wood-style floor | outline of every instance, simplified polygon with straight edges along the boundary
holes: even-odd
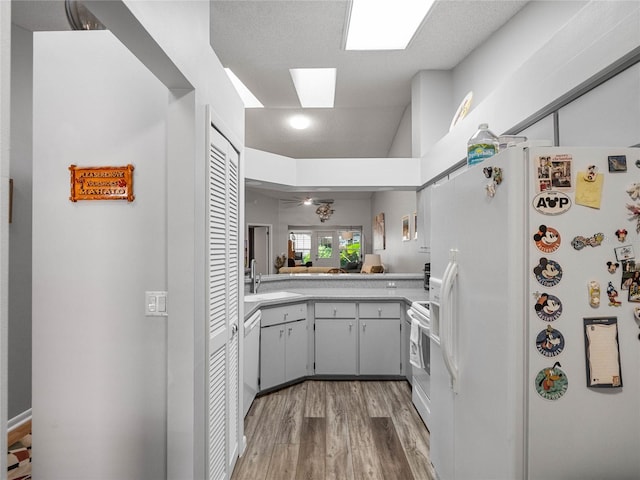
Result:
[[[433,480],[435,476],[429,458],[429,433],[412,403],[410,385],[404,381],[322,381],[310,380],[255,399],[245,419],[245,434],[247,438],[247,449],[237,463],[231,480],[286,480],[291,479],[320,480]]]

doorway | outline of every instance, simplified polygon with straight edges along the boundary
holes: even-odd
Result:
[[[245,256],[245,268],[249,268],[251,260],[255,259],[256,263],[256,274],[268,275],[272,273],[271,268],[271,262],[268,260],[272,257],[271,252],[271,225],[261,224],[248,224],[247,241]]]

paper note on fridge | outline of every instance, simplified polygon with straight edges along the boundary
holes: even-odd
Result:
[[[622,387],[617,322],[615,317],[584,319],[587,375],[587,387],[613,388]]]
[[[604,179],[604,174],[599,173],[587,180],[588,175],[587,172],[577,172],[575,199],[576,204],[598,209],[600,208]]]

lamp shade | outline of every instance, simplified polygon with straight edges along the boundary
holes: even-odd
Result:
[[[385,270],[381,262],[381,256],[378,254],[366,254],[363,266],[362,265],[361,273],[381,273]]]

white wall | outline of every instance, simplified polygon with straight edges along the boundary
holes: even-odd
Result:
[[[11,40],[11,4],[7,2],[0,2],[0,203],[7,205],[8,201],[10,138],[10,62],[11,54],[10,50]],[[7,333],[8,325],[8,273],[9,269],[8,260],[8,212],[3,208],[0,212],[0,448],[6,450],[7,444],[5,422],[7,418],[7,365],[8,337]],[[6,456],[0,459],[0,471],[6,471]]]
[[[581,7],[573,17],[550,35],[541,35],[542,41],[526,48],[534,53],[525,55],[502,72],[503,77],[484,98],[457,127],[439,141],[422,157],[421,166],[422,183],[427,183],[464,158],[466,154],[466,142],[481,122],[487,122],[495,133],[501,133],[532,116],[607,68],[640,46],[640,31],[637,27],[640,20],[640,4],[635,1],[602,2],[593,0],[584,5],[580,2],[573,6],[569,5],[565,13],[576,7]],[[486,61],[480,64],[475,72],[465,71],[466,79],[481,79],[487,63],[505,54],[505,58],[516,54],[508,49],[515,44],[520,44],[519,35],[533,26],[545,25],[535,21],[540,15],[520,18],[514,25],[521,25],[520,29],[507,28],[500,32],[501,42],[508,50],[500,50],[497,45],[493,45],[493,56],[485,51],[483,57]],[[546,8],[549,16],[553,15],[555,2],[535,2],[537,8]],[[454,73],[454,79],[458,79],[463,69]],[[474,89],[473,84],[461,90]]]
[[[477,106],[502,83],[507,79],[579,11],[588,2],[580,0],[561,0],[545,1],[535,0],[530,2],[501,28],[471,53],[453,69],[453,108],[449,116],[449,123],[458,105],[471,89],[474,93],[473,107]],[[529,91],[529,87],[523,87],[522,92]]]
[[[166,290],[167,210],[167,90],[109,31],[38,33],[34,37],[33,307],[33,412],[34,450],[33,473],[35,478],[96,479],[130,478],[154,480],[166,477],[166,367],[167,319],[144,317],[144,290]],[[133,164],[135,201],[89,201],[74,203],[69,200],[69,166],[115,166]]]
[[[386,241],[384,250],[377,250],[373,252],[381,255],[382,262],[389,273],[418,273],[423,271],[424,264],[429,258],[423,253],[419,253],[418,241],[413,239],[414,228],[413,223],[413,215],[417,210],[416,191],[388,191],[386,192],[376,192],[373,197],[372,205],[373,215],[380,213],[385,213],[385,235]],[[402,241],[402,216],[409,216],[411,239],[407,241]]]
[[[405,109],[388,154],[388,157],[392,158],[403,157],[412,157],[412,106],[410,103]]]
[[[12,36],[11,95],[11,155],[10,176],[13,180],[12,219],[9,229],[9,287],[8,400],[8,418],[12,419],[31,410],[31,376],[32,354],[31,342],[32,264],[31,234],[32,230],[32,110],[33,48],[32,33],[13,25],[11,31]]]

